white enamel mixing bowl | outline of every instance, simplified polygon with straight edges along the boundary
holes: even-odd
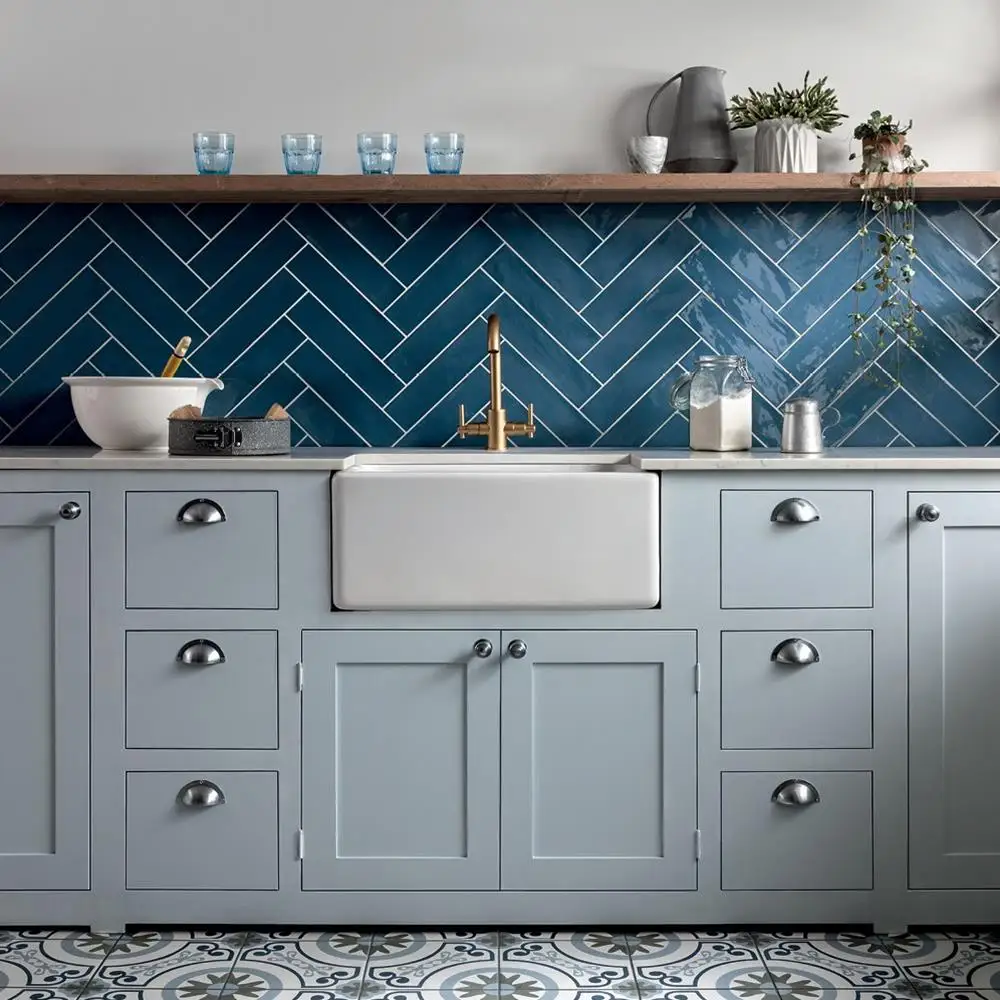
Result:
[[[203,407],[209,393],[224,386],[222,380],[211,378],[103,377],[78,376],[62,378],[69,387],[74,413],[81,427],[94,444],[105,450],[166,451],[168,446],[168,415],[177,408],[189,404]]]

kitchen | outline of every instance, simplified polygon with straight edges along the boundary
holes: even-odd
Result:
[[[997,628],[989,574],[1000,539],[1000,197],[996,10],[983,0],[930,4],[904,26],[890,11],[865,11],[863,35],[842,15],[771,0],[748,12],[720,0],[683,12],[631,0],[614,26],[596,6],[470,10],[444,0],[427,10],[351,11],[344,32],[323,5],[104,3],[98,12],[44,10],[46,3],[12,5],[6,66],[17,87],[0,161],[0,737],[0,1000],[185,997],[601,997],[984,996],[1000,994],[1000,811],[994,787]],[[783,93],[763,89],[801,85],[812,145],[791,127],[764,143]],[[892,31],[902,53],[893,73],[857,73]],[[181,69],[194,44],[227,57],[192,76]],[[482,36],[497,47],[488,75],[466,55]],[[412,41],[430,30],[440,47],[433,60]],[[379,43],[375,73],[357,38]]]

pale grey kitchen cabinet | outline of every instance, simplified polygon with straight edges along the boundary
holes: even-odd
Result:
[[[693,890],[697,888],[697,643],[694,631],[514,631],[503,632],[502,675],[502,888],[517,890]]]
[[[89,581],[89,496],[85,493],[0,493],[0,890],[81,890],[89,887],[89,708],[90,686]]]
[[[910,882],[911,888],[968,889],[1000,889],[1000,786],[995,773],[1000,751],[1000,492],[939,493],[909,493],[909,682]]]
[[[500,684],[499,633],[456,630],[304,631],[302,642],[302,814],[303,832],[302,889],[307,890],[362,889],[436,890],[447,889],[496,889],[499,881],[499,726]]]

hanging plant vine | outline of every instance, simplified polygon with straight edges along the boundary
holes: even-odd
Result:
[[[914,177],[929,164],[916,158],[906,138],[913,124],[904,125],[877,110],[854,130],[854,137],[862,142],[861,163],[858,172],[861,190],[861,209],[859,278],[853,287],[856,296],[851,317],[855,354],[860,360],[866,377],[882,384],[885,370],[892,386],[901,384],[901,373],[906,351],[915,348],[922,333],[916,319],[922,310],[911,294],[917,256],[914,235],[915,208]],[[891,368],[876,363],[892,350]]]

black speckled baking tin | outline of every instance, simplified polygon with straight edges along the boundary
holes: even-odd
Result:
[[[169,418],[168,450],[170,454],[185,456],[260,456],[288,454],[291,450],[290,433],[290,419],[278,419],[230,417],[215,419],[195,419]]]

